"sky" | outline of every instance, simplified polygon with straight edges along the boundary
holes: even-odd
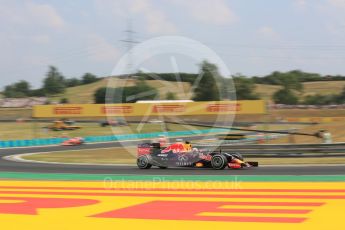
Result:
[[[22,80],[27,80],[35,87],[40,87],[49,65],[54,65],[67,77],[79,77],[88,71],[99,76],[108,76],[127,50],[125,44],[120,40],[125,40],[129,22],[132,26],[134,40],[139,43],[162,36],[180,36],[200,42],[218,55],[232,74],[239,73],[251,76],[263,76],[275,71],[285,71],[297,69],[324,74],[336,74],[345,75],[345,0],[187,0],[74,0],[69,1],[51,0],[0,0],[0,87]],[[173,63],[170,54],[149,58],[143,65],[143,69],[153,72],[170,72],[174,71],[191,72],[198,72],[198,62],[206,57],[195,60],[185,55],[175,55]]]

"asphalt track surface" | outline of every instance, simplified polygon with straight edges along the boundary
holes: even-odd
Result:
[[[3,157],[19,154],[28,153],[59,151],[78,149],[90,149],[112,147],[118,147],[124,145],[133,145],[139,143],[136,141],[123,143],[115,142],[91,144],[71,147],[53,146],[26,148],[22,148],[0,149],[0,171],[5,172],[51,173],[67,173],[90,174],[129,174],[133,175],[137,174],[144,175],[341,175],[345,174],[345,166],[338,165],[332,166],[266,166],[255,168],[236,170],[223,170],[203,169],[181,168],[162,169],[154,168],[147,170],[141,170],[134,166],[111,166],[93,165],[51,164],[38,163],[20,162],[9,161],[4,159]]]

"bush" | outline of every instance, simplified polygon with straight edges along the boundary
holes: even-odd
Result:
[[[135,86],[126,87],[112,88],[114,89],[104,87],[97,90],[94,95],[94,100],[96,104],[108,103],[134,103],[139,100],[152,100],[156,99],[158,95],[158,91],[154,88],[146,84],[143,80],[139,80]],[[112,94],[112,98],[107,98],[106,100],[106,96],[107,90],[111,90]]]
[[[89,84],[95,82],[99,80],[100,79],[96,78],[98,77],[90,73],[85,73],[82,77],[82,84]]]
[[[274,102],[277,104],[281,104],[294,105],[298,104],[298,99],[296,95],[289,89],[288,88],[284,88],[274,93],[273,98]]]
[[[259,99],[259,96],[254,93],[256,87],[254,82],[253,79],[247,78],[245,76],[239,75],[241,76],[235,76],[233,79],[235,85],[236,95],[237,100],[254,100]]]
[[[30,95],[30,96],[35,97],[42,97],[46,96],[45,91],[45,90],[41,88],[39,89],[31,90]]]
[[[30,84],[26,81],[20,81],[16,83],[11,85],[6,86],[3,92],[4,97],[9,98],[21,98],[25,97],[30,96],[31,91],[30,88],[31,88]]]
[[[102,88],[97,89],[94,94],[94,102],[97,104],[104,104],[105,102],[107,88],[106,87],[102,87]]]
[[[69,78],[71,79],[66,79],[65,82],[66,87],[74,87],[82,84],[82,81],[76,78]]]
[[[167,92],[165,98],[167,100],[176,100],[177,99],[176,95],[172,92]]]
[[[146,80],[157,80],[172,81],[174,82],[179,81],[193,83],[198,76],[198,74],[186,73],[147,73],[139,72],[134,75],[139,77],[139,79]]]
[[[66,98],[61,98],[60,100],[60,104],[68,104],[69,102],[70,101]]]

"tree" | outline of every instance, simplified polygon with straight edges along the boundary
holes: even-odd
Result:
[[[103,104],[105,103],[106,95],[107,88],[106,87],[102,87],[102,88],[97,89],[94,94],[94,102],[97,104]]]
[[[279,71],[274,72],[270,75],[267,76],[267,77],[273,84],[277,85],[281,85],[285,87],[285,88],[299,90],[297,91],[302,91],[303,89],[303,85],[300,80],[300,76],[302,75],[301,71],[295,70],[296,71],[285,72],[287,73],[277,72]]]
[[[50,66],[48,71],[44,80],[44,84],[43,88],[48,95],[53,95],[61,93],[63,93],[66,87],[64,78],[62,74],[58,72],[57,68],[53,66]]]
[[[289,84],[297,90],[300,90],[301,87],[303,87],[302,82],[306,82],[328,80],[344,80],[344,77],[340,76],[334,76],[324,77],[319,74],[315,73],[310,73],[304,72],[300,70],[291,70],[293,71],[286,72],[282,72],[276,71],[266,76],[262,77],[256,77],[258,76],[253,77],[253,81],[254,80],[256,84],[265,84],[278,85]]]
[[[3,92],[4,97],[7,98],[21,98],[26,96],[23,93],[19,92],[16,91],[13,85],[10,85],[6,86]]]
[[[343,90],[340,94],[334,94],[322,95],[318,94],[314,95],[309,95],[305,97],[303,103],[309,105],[322,105],[341,104],[345,104],[345,86]]]
[[[338,104],[345,104],[345,86],[342,91],[337,97],[337,99],[336,99]]]
[[[26,81],[23,81],[23,80],[14,84],[6,86],[4,90],[3,95],[7,98],[20,98],[30,96],[31,88],[30,84]]]
[[[65,86],[68,87],[74,87],[82,84],[82,81],[76,78],[68,78],[70,79],[66,79],[65,82]]]
[[[303,91],[303,85],[300,80],[301,72],[299,71],[289,71],[291,72],[283,73],[282,73],[280,77],[281,85],[289,89],[294,89],[300,91],[300,92]]]
[[[96,78],[98,77],[90,73],[85,73],[82,77],[82,84],[89,84],[95,82],[99,80],[100,79]]]
[[[20,81],[14,84],[14,86],[15,90],[22,93],[27,96],[30,94],[30,88],[31,88],[30,84],[26,81],[22,80],[23,81]]]
[[[45,91],[43,88],[39,88],[41,89],[37,89],[31,90],[30,95],[30,96],[35,97],[42,97],[46,96]]]
[[[233,80],[235,85],[236,92],[236,96],[237,100],[255,100],[259,98],[259,96],[254,93],[255,87],[256,87],[254,82],[253,79],[248,78],[242,75],[238,75],[234,77],[233,76]]]
[[[200,73],[201,78],[198,85],[196,87],[194,91],[194,95],[193,100],[198,101],[216,101],[220,100],[220,97],[219,86],[217,82],[221,77],[218,71],[218,70],[217,66],[213,64],[206,61],[203,61],[200,66]]]
[[[317,94],[315,95],[309,95],[304,99],[303,103],[307,105],[327,105],[336,103],[337,95],[323,95]]]
[[[168,100],[176,100],[177,98],[175,94],[175,93],[169,91],[169,92],[166,93],[165,99]]]
[[[283,104],[294,105],[298,103],[298,99],[292,91],[288,88],[284,87],[285,88],[281,89],[274,93],[273,98],[274,102],[278,104]]]

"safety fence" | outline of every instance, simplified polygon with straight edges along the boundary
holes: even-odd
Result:
[[[212,128],[214,129],[195,130],[181,131],[159,132],[148,133],[130,134],[111,135],[103,136],[90,136],[84,137],[86,143],[92,143],[103,142],[118,141],[137,140],[144,139],[148,139],[157,138],[161,135],[172,138],[172,137],[187,136],[204,135],[229,132],[229,129],[221,128]],[[20,140],[16,140],[0,141],[0,148],[26,147],[40,146],[57,145],[63,142],[69,138],[37,138],[39,139]]]
[[[249,136],[249,137],[238,140],[220,140],[219,142],[221,146],[225,145],[236,145],[251,144],[256,143],[263,142],[276,139],[285,136],[287,136],[287,134],[268,134],[270,135],[266,135],[263,137],[259,135],[254,136]]]
[[[237,145],[226,143],[221,143],[219,144],[199,145],[196,147],[202,148],[217,149],[222,151],[237,152],[243,154],[247,156],[264,156],[275,155],[281,157],[286,156],[288,157],[301,155],[308,156],[345,156],[345,143],[323,144],[249,144]]]

